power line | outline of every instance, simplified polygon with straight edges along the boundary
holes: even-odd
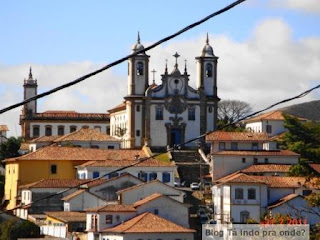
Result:
[[[196,22],[191,24],[175,33],[164,38],[151,45],[132,54],[126,56],[107,65],[97,70],[87,74],[72,81],[35,96],[27,99],[23,101],[2,109],[0,110],[0,114],[8,111],[23,105],[34,100],[50,95],[61,90],[69,87],[79,83],[95,75],[104,71],[125,61],[132,57],[144,52],[150,50],[163,43],[168,41],[185,32],[201,24],[218,15],[227,11],[241,3],[247,0],[238,0],[227,6],[215,12]]]

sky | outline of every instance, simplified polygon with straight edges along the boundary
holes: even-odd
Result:
[[[38,94],[75,79],[129,54],[137,39],[137,33],[140,32],[141,42],[145,47],[171,34],[233,2],[225,0],[214,1],[210,0],[187,1],[183,0],[139,1],[120,0],[114,1],[94,0],[90,1],[78,0],[61,0],[49,1],[32,0],[28,1],[4,1],[0,10],[0,109],[23,100],[23,80],[28,77],[29,68],[32,67],[33,76],[38,80]],[[150,57],[150,70],[156,69],[155,82],[160,84],[167,58],[169,71],[173,69],[175,52],[180,53],[179,64],[181,70],[186,59],[191,86],[195,88],[196,74],[196,64],[195,57],[199,56],[204,45],[207,32],[215,55],[219,57],[218,64],[218,96],[223,100],[231,99],[244,101],[250,103],[254,110],[259,110],[279,101],[296,95],[320,83],[320,2],[316,0],[247,0],[246,2],[220,15],[160,46],[147,52]],[[70,88],[61,91],[38,101],[38,112],[49,110],[74,110],[80,112],[104,112],[121,103],[127,91],[127,63],[123,63]],[[23,107],[20,107],[0,115],[0,124],[6,124],[9,128],[9,136],[20,136],[19,116]],[[293,101],[288,105],[320,99],[319,89],[299,100]],[[150,81],[154,78],[150,72]]]

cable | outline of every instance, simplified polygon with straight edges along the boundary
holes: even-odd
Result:
[[[56,92],[74,85],[84,81],[84,80],[104,71],[125,61],[132,57],[144,52],[150,50],[163,43],[168,41],[185,32],[193,28],[222,13],[227,11],[241,3],[247,0],[238,0],[227,6],[217,11],[198,21],[192,24],[169,36],[162,39],[151,45],[132,54],[126,56],[107,65],[97,70],[87,74],[72,81],[35,96],[27,99],[23,101],[2,109],[0,110],[0,114],[8,111],[23,105],[34,100],[50,95]]]
[[[29,204],[21,206],[18,206],[12,209],[8,210],[0,211],[0,215],[4,213],[18,209],[22,207],[29,207],[33,204],[40,201],[59,195],[68,191],[74,188],[78,188],[82,185],[90,183],[105,177],[111,174],[121,171],[139,164],[145,161],[156,157],[166,153],[173,150],[178,149],[182,146],[183,146],[189,143],[200,139],[212,133],[213,132],[217,131],[240,122],[248,118],[253,116],[270,109],[274,107],[283,103],[287,102],[304,97],[308,94],[317,89],[320,88],[320,84],[316,86],[307,90],[296,96],[282,100],[263,109],[255,112],[244,117],[238,120],[220,127],[215,130],[201,135],[197,137],[187,141],[181,144],[168,148],[165,152],[156,154],[150,157],[143,158],[138,161],[134,163],[115,170],[105,174],[93,179],[91,179],[76,186],[68,188],[56,193],[48,195],[36,200]]]

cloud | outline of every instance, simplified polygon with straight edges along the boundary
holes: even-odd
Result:
[[[210,35],[210,43],[218,57],[218,94],[221,99],[234,99],[249,102],[256,111],[281,100],[297,95],[319,83],[320,69],[320,38],[305,38],[295,42],[291,35],[292,29],[281,19],[267,19],[257,25],[247,40],[240,42],[223,35]],[[52,110],[75,110],[79,112],[105,112],[122,101],[127,92],[127,79],[126,64],[123,64],[123,72],[111,69],[72,87],[54,94],[39,101],[39,111]],[[187,69],[190,76],[190,85],[196,88],[196,62],[195,57],[200,55],[202,48],[205,44],[205,34],[191,39],[176,40],[147,52],[150,57],[150,72],[153,68],[157,71],[155,80],[159,85],[165,68],[165,59],[168,59],[168,71],[172,72],[175,61],[174,55],[177,51],[181,56],[179,60],[179,71],[184,72],[184,60],[187,59]],[[38,79],[39,93],[60,85],[101,67],[104,64],[85,61],[68,63],[61,65],[46,65],[32,64],[34,78]],[[23,79],[27,77],[30,64],[15,66],[0,65],[0,77],[1,109],[23,99]],[[12,135],[19,134],[20,126],[18,125],[20,108],[0,115],[0,124],[8,124]],[[320,96],[312,93],[298,101],[291,102],[287,105],[316,99]],[[149,75],[150,83],[152,80],[152,74]],[[143,43],[146,47],[149,43]]]
[[[276,7],[287,8],[303,12],[316,14],[320,14],[320,7],[319,0],[280,0],[282,1],[277,0],[273,0],[270,2],[271,6]]]

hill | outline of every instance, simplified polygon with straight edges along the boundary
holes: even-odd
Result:
[[[316,101],[304,102],[306,103],[297,104],[286,107],[279,109],[279,110],[285,112],[283,113],[289,114],[294,116],[308,119],[314,121],[319,121],[320,123],[320,100],[314,100]]]

